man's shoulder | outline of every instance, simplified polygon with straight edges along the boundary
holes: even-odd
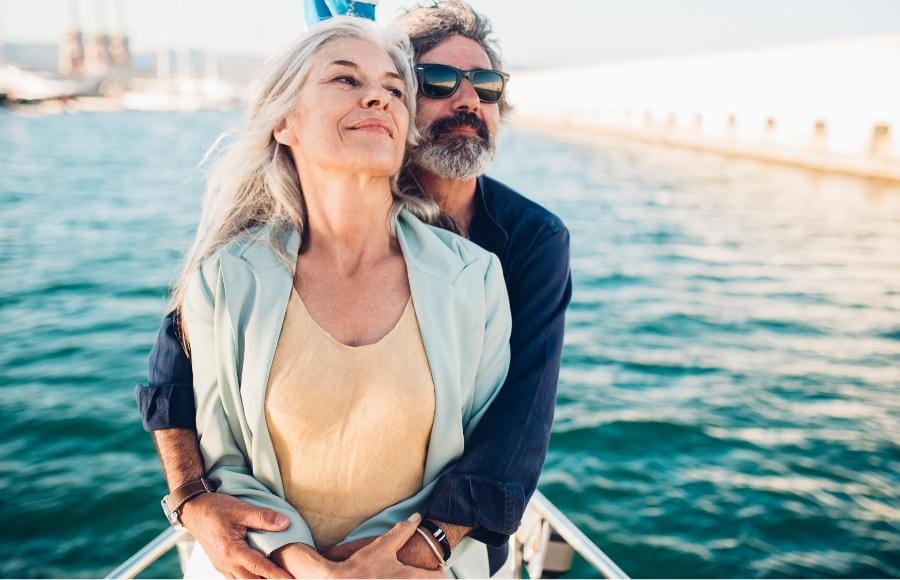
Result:
[[[518,232],[532,237],[537,236],[543,238],[559,234],[568,231],[562,219],[538,203],[530,199],[498,180],[485,175],[481,177],[486,208],[490,214],[507,233],[511,236]]]

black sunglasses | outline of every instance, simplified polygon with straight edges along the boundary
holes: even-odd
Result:
[[[500,102],[509,74],[500,71],[487,69],[475,69],[464,71],[444,64],[420,64],[415,66],[420,89],[423,95],[430,98],[441,99],[450,97],[457,91],[463,78],[467,78],[471,83],[481,102],[490,103]]]

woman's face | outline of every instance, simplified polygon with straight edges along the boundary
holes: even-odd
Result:
[[[301,166],[382,176],[391,176],[398,172],[402,163],[409,124],[409,113],[403,99],[406,89],[390,56],[379,46],[360,38],[338,38],[327,43],[312,57],[308,74],[302,85],[296,106],[274,133],[277,141],[290,147],[299,171],[304,170]]]

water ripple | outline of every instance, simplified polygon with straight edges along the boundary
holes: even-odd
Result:
[[[556,419],[541,490],[634,577],[896,577],[900,575],[900,270],[896,241],[900,225],[900,191],[883,185],[689,152],[607,141],[563,141],[514,129],[507,132],[493,174],[561,215],[572,233],[573,302],[570,308]],[[144,378],[146,359],[180,255],[189,245],[198,209],[201,177],[195,166],[209,141],[234,118],[223,114],[118,114],[23,116],[0,111],[0,310],[0,390],[0,515],[17,526],[0,530],[0,576],[102,576],[165,527],[157,505],[164,487],[150,439],[138,423],[131,387]],[[171,557],[149,572],[157,577],[178,574]],[[594,572],[578,561],[570,576],[592,576]]]

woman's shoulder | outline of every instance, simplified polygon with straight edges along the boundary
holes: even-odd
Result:
[[[249,248],[258,243],[263,242],[268,242],[271,238],[274,226],[270,225],[258,225],[247,229],[238,234],[220,248],[216,253],[220,255],[226,254],[231,256],[240,257],[244,255]]]
[[[248,264],[255,267],[262,267],[281,263],[276,246],[275,240],[280,239],[285,249],[290,251],[297,241],[296,230],[289,226],[280,226],[269,224],[263,224],[246,229],[207,256],[201,263],[201,268],[205,270],[222,268],[224,264],[233,262],[232,258],[238,259],[238,263]]]
[[[200,261],[197,273],[207,280],[212,280],[218,277],[220,273],[222,265],[223,257],[233,257],[240,257],[253,242],[255,238],[253,233],[249,230],[242,233],[219,247],[208,254]]]
[[[431,224],[423,224],[428,228],[449,248],[457,254],[460,258],[472,261],[481,260],[481,261],[490,260],[495,254],[483,248],[474,242],[458,234]]]
[[[430,266],[447,268],[449,273],[455,269],[464,270],[476,269],[482,271],[500,267],[499,259],[492,253],[471,241],[455,233],[436,226],[425,223],[408,211],[403,211],[399,222],[401,233],[406,239],[406,245],[422,256],[416,256]]]

